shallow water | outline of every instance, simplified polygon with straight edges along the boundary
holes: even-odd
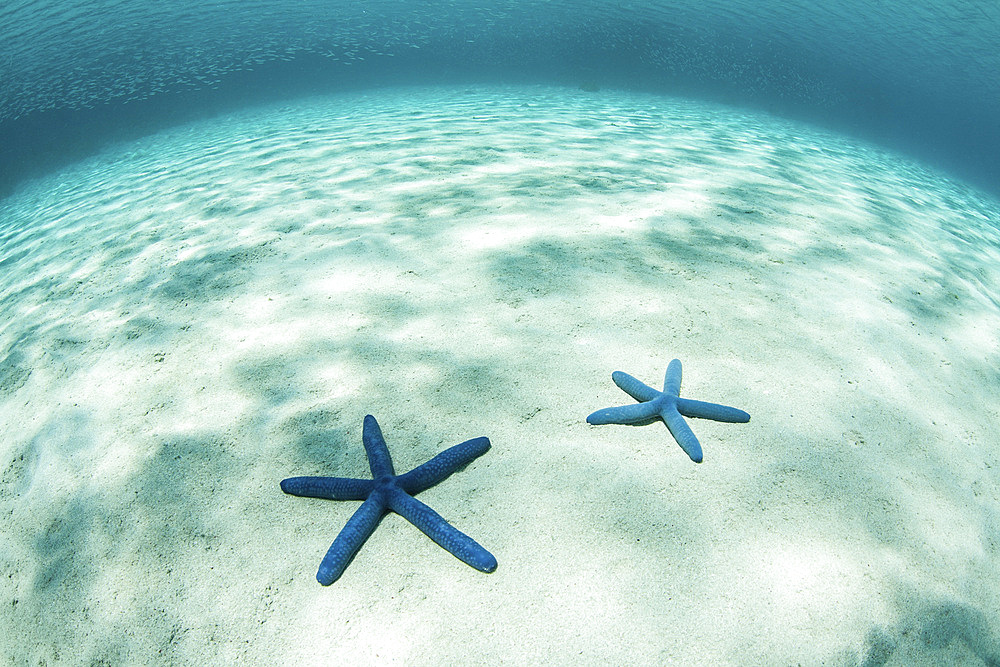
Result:
[[[0,619],[0,664],[292,663],[401,664],[788,664],[883,665],[1000,664],[1000,448],[1000,160],[1000,4],[975,0],[803,2],[524,0],[417,2],[8,0],[0,5]],[[277,482],[291,475],[367,476],[360,421],[376,414],[400,473],[467,438],[489,436],[492,450],[419,497],[498,557],[496,573],[476,573],[390,513],[333,587],[316,584],[315,568],[357,504],[285,497]],[[706,458],[694,465],[662,427],[587,426],[592,410],[628,401],[609,376],[621,369],[656,387],[672,357],[684,361],[682,396],[737,406],[753,415],[748,425],[690,420]]]

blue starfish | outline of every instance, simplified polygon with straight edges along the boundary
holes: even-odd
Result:
[[[587,417],[587,422],[593,425],[616,424],[643,425],[661,418],[679,445],[695,463],[700,463],[703,459],[702,449],[696,437],[682,416],[709,419],[722,422],[743,423],[750,421],[750,414],[736,408],[679,397],[682,369],[679,359],[674,359],[668,364],[663,391],[657,391],[624,372],[616,371],[611,376],[616,385],[641,403],[598,410]]]
[[[486,452],[491,446],[487,437],[479,437],[451,447],[406,474],[396,476],[381,429],[373,416],[369,415],[364,418],[362,438],[374,479],[360,479],[329,477],[294,477],[285,479],[279,484],[285,493],[299,496],[340,500],[364,500],[330,547],[317,572],[317,580],[323,585],[330,585],[340,577],[359,549],[372,533],[387,510],[392,510],[404,517],[438,544],[469,565],[483,572],[492,572],[498,567],[495,557],[468,536],[453,527],[432,509],[412,496],[435,485]]]

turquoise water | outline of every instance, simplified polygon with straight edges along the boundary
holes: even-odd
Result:
[[[649,90],[751,106],[817,122],[915,155],[996,192],[1000,178],[995,156],[1000,152],[1000,82],[1000,8],[995,2],[962,0],[924,2],[841,0],[826,2],[571,2],[473,1],[431,2],[376,0],[359,4],[319,2],[246,2],[43,1],[14,0],[0,6],[0,133],[5,147],[0,162],[0,187],[9,188],[24,177],[84,154],[110,140],[130,138],[202,114],[284,96],[382,84],[463,81],[533,82]]]

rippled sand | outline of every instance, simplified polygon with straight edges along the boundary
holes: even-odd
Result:
[[[969,190],[873,149],[763,116],[664,98],[537,88],[390,90],[265,108],[181,128],[124,146],[23,189],[0,204],[0,505],[3,517],[0,625],[17,630],[0,639],[4,661],[216,664],[229,661],[433,664],[885,664],[951,663],[1000,657],[1000,456],[995,429],[1000,413],[1000,207]],[[277,488],[287,475],[367,475],[360,434],[363,415],[376,414],[400,472],[463,440],[486,434],[494,449],[420,498],[496,555],[500,569],[488,576],[463,565],[398,516],[388,515],[339,582],[325,589],[313,579],[321,558],[358,503],[292,499]],[[609,379],[619,369],[656,386],[674,356],[685,363],[682,395],[741,407],[753,415],[748,425],[693,421],[706,462],[693,465],[661,425],[589,427],[587,413],[629,400]]]

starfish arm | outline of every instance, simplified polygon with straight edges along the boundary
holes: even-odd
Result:
[[[407,494],[414,495],[435,485],[488,451],[490,447],[490,443],[487,437],[480,437],[463,442],[440,453],[425,463],[403,475],[397,477],[396,482]]]
[[[368,415],[364,418],[362,438],[369,462],[370,467],[374,480],[382,477],[395,475],[390,455],[380,428],[374,416]]]
[[[467,564],[482,572],[493,572],[497,567],[497,562],[494,556],[471,538],[452,526],[430,507],[397,488],[389,498],[389,506],[397,513],[404,517],[439,545]]]
[[[694,462],[699,463],[703,461],[703,453],[699,442],[694,434],[681,415],[675,408],[671,407],[670,409],[665,409],[660,413],[668,429],[678,444],[688,455]]]
[[[745,423],[750,421],[750,415],[746,412],[736,408],[718,404],[688,399],[678,398],[676,403],[678,412],[686,417],[709,419],[721,422],[738,423]]]
[[[360,548],[376,528],[385,510],[385,506],[382,494],[371,494],[352,516],[334,541],[321,563],[316,576],[320,584],[327,586],[336,581],[342,574]]]
[[[663,393],[676,397],[679,396],[682,374],[682,367],[679,359],[673,359],[668,365],[665,377]]]
[[[592,413],[586,418],[587,422],[593,425],[618,424],[638,424],[647,423],[656,418],[658,414],[656,407],[651,405],[647,402],[627,405],[625,406],[605,408]]]
[[[643,402],[653,400],[658,397],[661,393],[630,375],[621,371],[616,371],[612,373],[612,379],[617,386],[638,401]]]
[[[371,493],[374,488],[374,480],[328,477],[303,476],[283,479],[280,484],[282,491],[288,494],[297,496],[338,500],[365,500]]]

